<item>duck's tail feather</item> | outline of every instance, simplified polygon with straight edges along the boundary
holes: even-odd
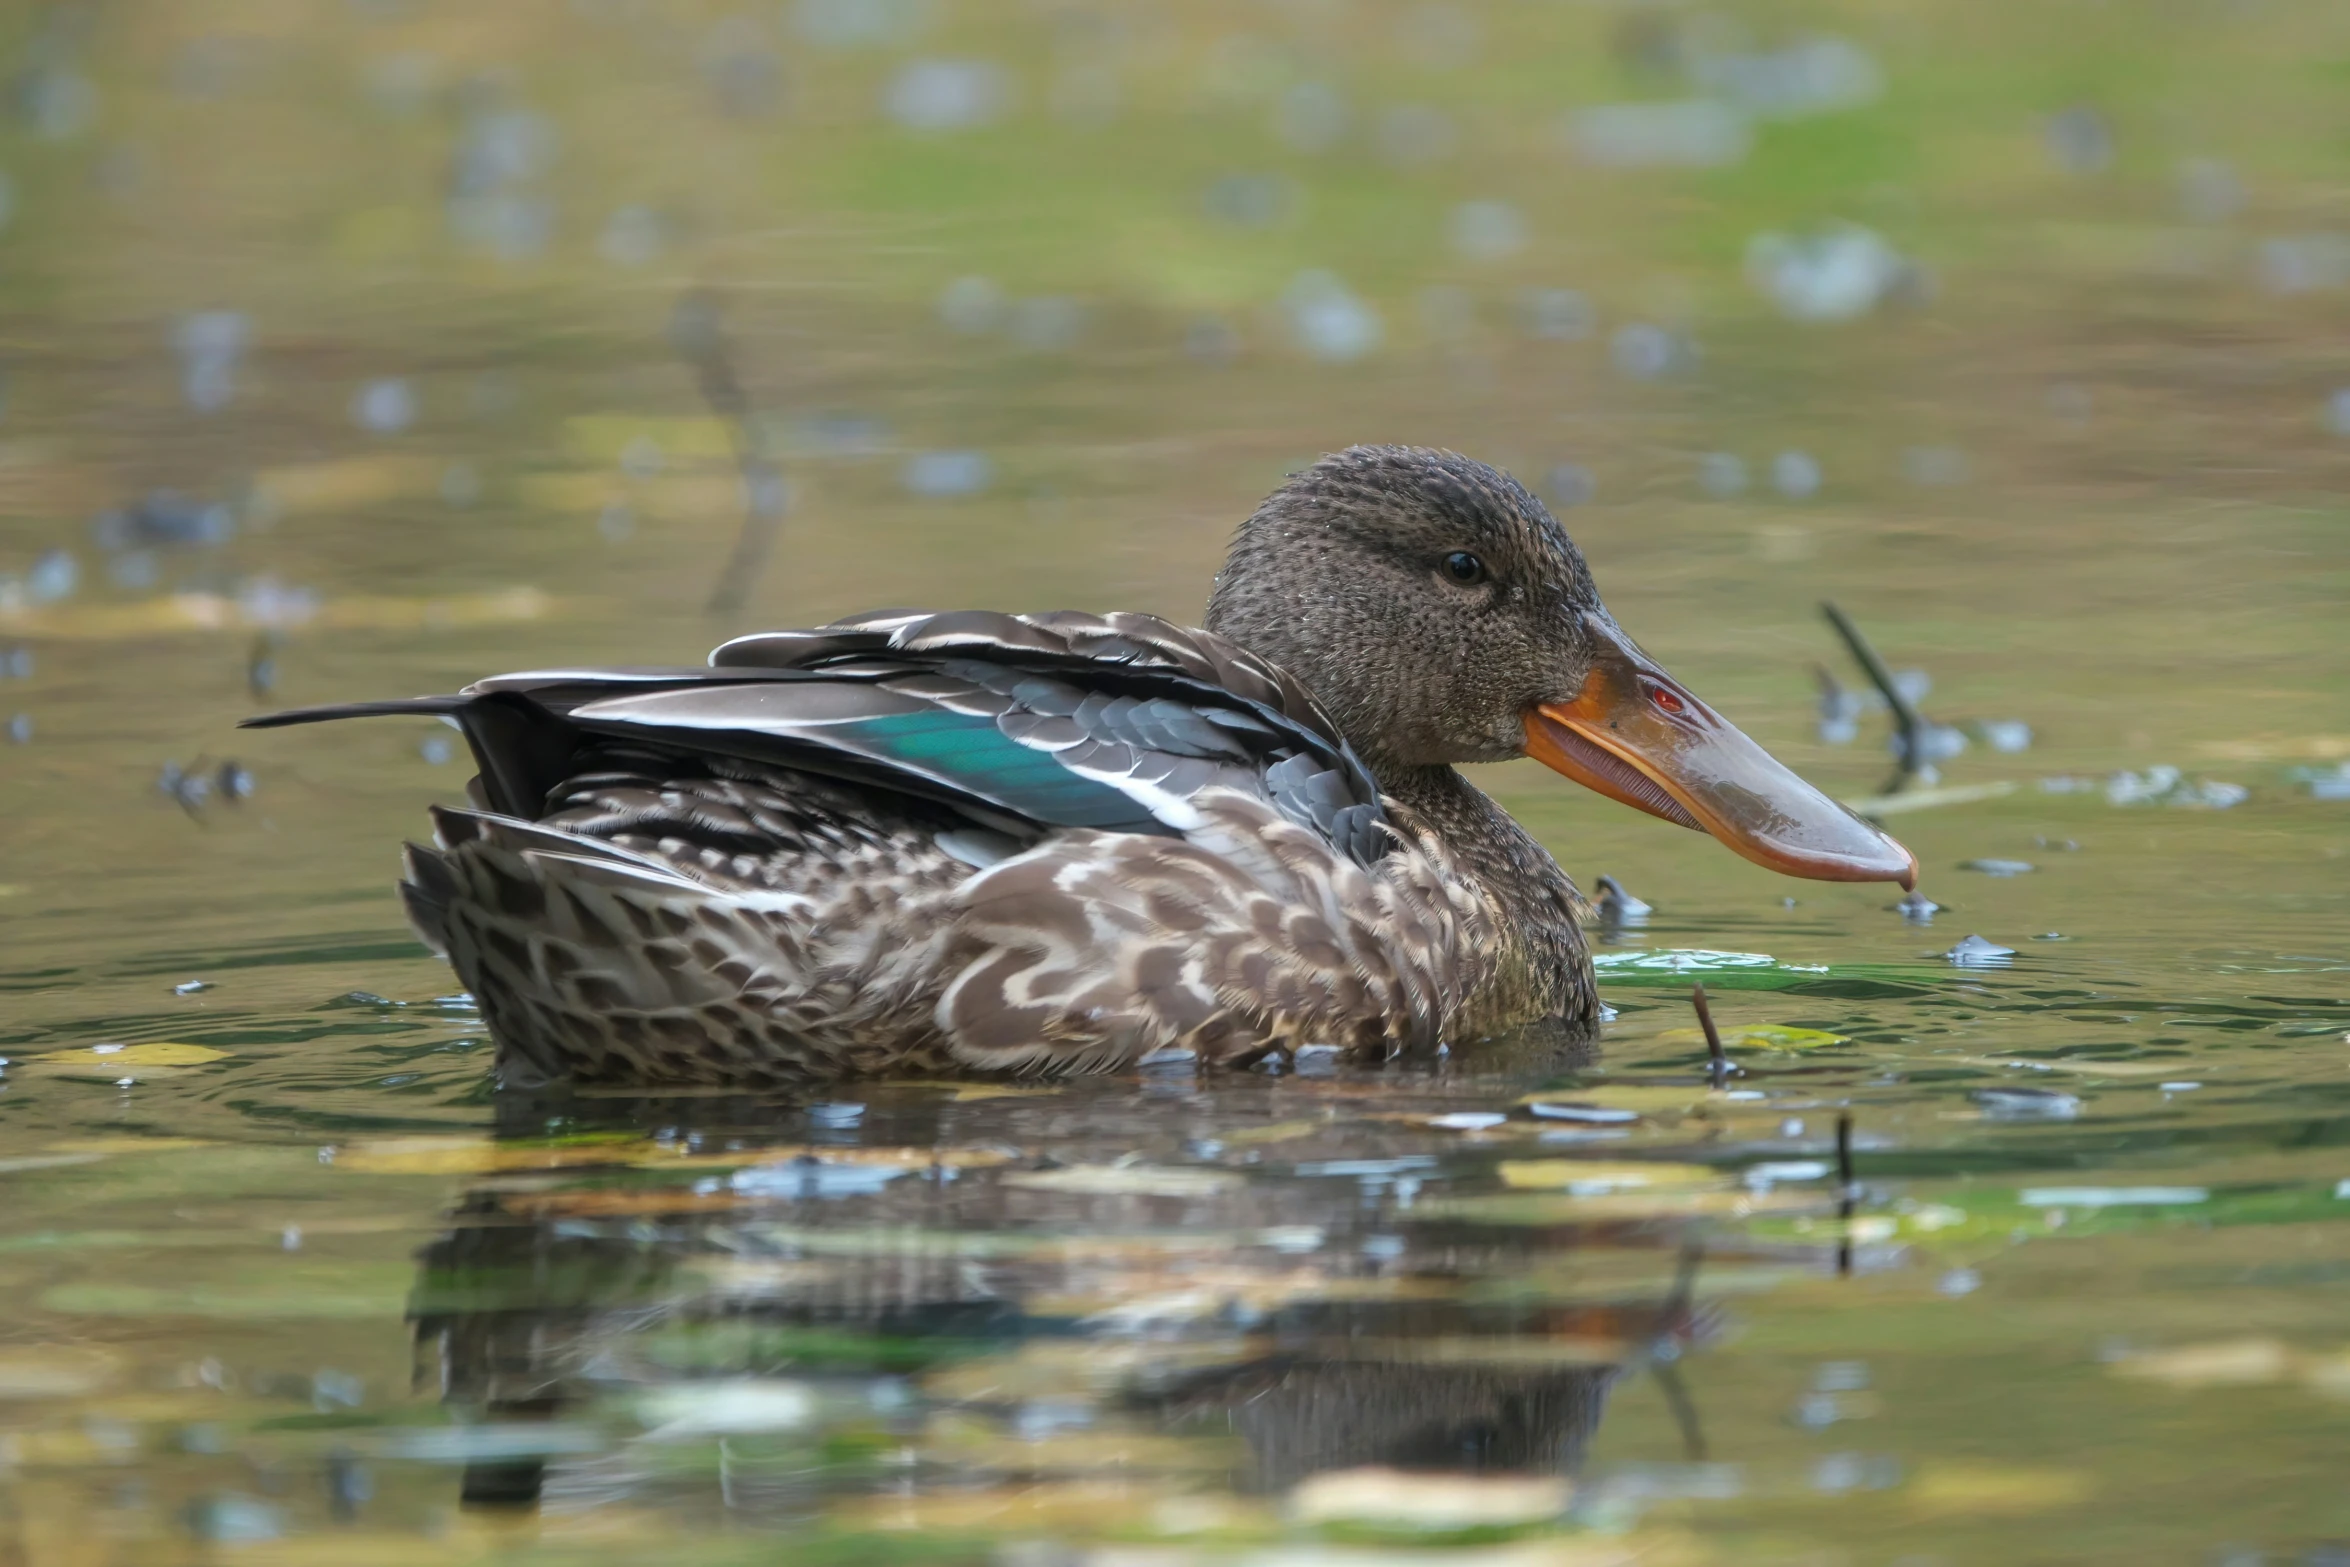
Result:
[[[363,717],[396,716],[440,717],[453,720],[464,735],[476,761],[482,805],[500,814],[528,819],[541,815],[548,793],[569,775],[585,736],[563,715],[526,696],[504,693],[447,695],[351,702],[293,709],[241,720],[239,728],[271,728]]]
[[[437,695],[406,698],[345,702],[292,709],[244,718],[237,727],[245,729],[262,729],[331,721],[349,718],[383,716],[457,716],[477,699],[460,695]]]

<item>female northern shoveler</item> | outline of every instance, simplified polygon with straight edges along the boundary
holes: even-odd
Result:
[[[1796,777],[1649,660],[1607,614],[1579,551],[1541,503],[1500,471],[1446,451],[1364,446],[1327,458],[1288,481],[1241,526],[1198,631],[1140,614],[891,611],[726,642],[703,669],[557,670],[493,677],[456,695],[302,710],[250,721],[263,726],[378,713],[445,713],[462,725],[479,765],[471,810],[436,809],[436,845],[410,847],[402,891],[412,923],[478,998],[510,1077],[625,1083],[791,1083],[865,1073],[970,1067],[1047,1074],[1112,1069],[1167,1048],[1230,1064],[1318,1041],[1379,1055],[1553,1019],[1586,1023],[1597,1007],[1577,890],[1549,853],[1455,768],[1529,755],[1581,783],[1798,877],[1913,882],[1911,855]]]

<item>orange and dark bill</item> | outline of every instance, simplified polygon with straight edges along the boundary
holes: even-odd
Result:
[[[1591,789],[1670,821],[1710,834],[1747,859],[1789,875],[1819,880],[1916,882],[1916,859],[1903,847],[1806,783],[1660,669],[1603,612],[1585,616],[1597,650],[1581,693],[1571,702],[1544,704],[1525,713],[1526,754]]]

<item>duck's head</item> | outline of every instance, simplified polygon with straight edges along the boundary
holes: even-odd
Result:
[[[1446,451],[1383,446],[1350,448],[1297,473],[1241,526],[1207,609],[1206,626],[1285,666],[1319,696],[1375,773],[1531,756],[1579,783],[1672,822],[1709,833],[1748,859],[1790,875],[1830,880],[1915,882],[1916,860],[1903,848],[1793,774],[1645,655],[1608,614],[1576,545],[1540,502],[1500,470]]]

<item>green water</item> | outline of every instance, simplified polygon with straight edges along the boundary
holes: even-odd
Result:
[[[2325,1563],[2350,1546],[2340,1468],[2350,1387],[2350,808],[2303,776],[2350,758],[2343,242],[2343,17],[2305,6],[1573,6],[806,6],[239,4],[22,10],[0,24],[17,91],[1,138],[0,659],[0,719],[0,1014],[0,1561],[1340,1563]],[[1946,761],[1943,785],[2014,787],[1888,817],[1946,912],[1911,925],[1882,890],[1788,882],[1520,763],[1482,778],[1585,879],[1611,873],[1657,909],[1600,950],[1614,1020],[1585,1064],[1459,1049],[1438,1069],[843,1087],[835,1102],[502,1096],[472,1008],[399,922],[396,848],[464,778],[432,723],[239,735],[261,706],[437,690],[513,667],[692,660],[724,635],[893,603],[1196,612],[1231,525],[1297,462],[1359,439],[1455,445],[1551,492],[1618,618],[1655,656],[1804,774],[1850,798],[1884,782],[1882,713],[1847,747],[1817,738],[1813,665],[1858,683],[1816,607],[1841,602],[1945,721],[2023,721],[2033,745]],[[1827,35],[1861,51],[1875,90],[1752,124],[1743,160],[1719,168],[1600,169],[1574,155],[1576,109],[1727,93],[1718,65]],[[744,514],[731,443],[669,339],[678,301],[704,289],[791,509],[739,612],[706,613]],[[1861,222],[1925,270],[1855,320],[1790,321],[1746,275],[1751,237]],[[1378,318],[1377,347],[1335,363],[1300,340],[1330,288]],[[1686,992],[1702,975],[1742,1073],[1712,1095]],[[2115,803],[2158,766],[2237,804]],[[96,525],[164,487],[220,517]],[[2012,967],[1957,968],[1942,955],[1970,933],[2016,949]],[[1832,1146],[1849,1113],[1859,1194],[1840,1215]]]

